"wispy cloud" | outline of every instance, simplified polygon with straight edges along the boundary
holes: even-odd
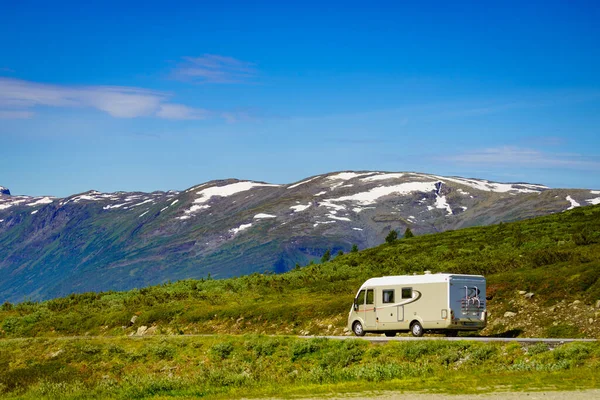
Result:
[[[165,119],[184,120],[210,118],[228,118],[218,113],[213,113],[206,110],[168,102],[170,95],[166,93],[133,87],[107,86],[71,86],[44,84],[16,79],[6,78],[0,78],[0,118],[6,119],[25,118],[32,118],[36,107],[87,108],[97,109],[117,118],[153,117]]]
[[[545,152],[533,149],[522,148],[511,146],[504,146],[502,147],[490,148],[466,152],[461,154],[442,157],[445,160],[459,163],[483,165],[485,164],[498,166],[523,167],[535,167],[539,168],[558,167],[575,169],[594,170],[600,170],[600,159],[597,157],[591,157],[573,153],[555,153]]]
[[[178,104],[162,104],[156,114],[160,118],[166,119],[187,120],[194,120],[207,119],[215,114],[205,109],[192,108],[184,105]]]
[[[0,110],[0,119],[28,119],[33,117],[34,113],[30,111],[8,110]]]
[[[254,63],[242,61],[231,57],[209,54],[205,54],[199,57],[183,57],[183,61],[179,63],[172,72],[172,77],[178,80],[196,83],[216,83],[221,84],[244,83],[252,81],[257,75],[257,71]]]

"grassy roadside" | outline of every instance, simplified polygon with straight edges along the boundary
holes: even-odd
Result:
[[[19,340],[0,340],[0,395],[4,398],[136,398],[199,397],[213,399],[251,397],[286,397],[352,393],[376,390],[399,390],[465,394],[501,390],[570,390],[600,387],[600,343],[570,343],[552,349],[543,344],[524,346],[514,343],[491,343],[432,341],[373,344],[360,340],[343,341],[250,335],[232,336],[222,335],[211,337],[161,337],[68,339],[34,338]]]

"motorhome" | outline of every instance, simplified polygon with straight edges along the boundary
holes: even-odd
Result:
[[[473,331],[483,329],[486,325],[487,314],[486,307],[486,281],[483,276],[440,273],[432,274],[426,271],[423,275],[389,276],[368,279],[358,290],[348,317],[348,328],[358,336],[362,336],[366,333],[383,333],[387,336],[394,336],[398,333],[410,331],[413,336],[422,336],[424,332],[445,333],[449,336],[455,336],[460,331]]]

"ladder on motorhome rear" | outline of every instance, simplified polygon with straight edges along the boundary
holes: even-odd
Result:
[[[464,285],[465,291],[465,296],[461,300],[461,312],[464,314],[478,314],[485,310],[485,301],[479,297],[480,291],[476,286],[469,287]],[[472,294],[470,296],[470,289]]]

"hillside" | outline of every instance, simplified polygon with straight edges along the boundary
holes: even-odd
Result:
[[[343,334],[348,310],[358,286],[368,277],[397,274],[420,273],[424,271],[481,274],[488,278],[489,325],[481,334],[507,336],[600,337],[600,208],[598,204],[529,220],[417,236],[358,252],[339,255],[329,262],[298,268],[284,274],[257,274],[221,280],[208,279],[187,280],[123,292],[85,293],[41,302],[5,303],[0,310],[0,337],[84,335],[102,335],[203,333],[332,334]]]
[[[143,193],[137,192],[100,193],[93,191],[62,198],[13,195],[6,189],[0,192],[0,301],[41,300],[89,291],[125,290],[188,278],[221,278],[267,272],[283,272],[319,259],[330,248],[333,254],[341,250],[347,253],[355,243],[361,249],[379,245],[392,228],[402,233],[408,226],[417,235],[518,220],[562,211],[576,207],[600,202],[600,192],[580,189],[551,189],[541,185],[518,183],[498,183],[481,180],[413,173],[390,173],[361,171],[332,173],[308,178],[293,184],[279,185],[232,179],[205,183],[183,191]]]

